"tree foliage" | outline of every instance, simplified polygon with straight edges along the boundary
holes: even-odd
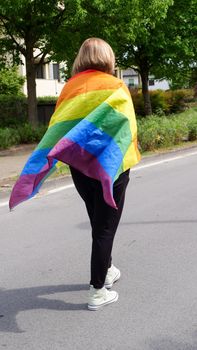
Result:
[[[13,95],[17,96],[18,95],[22,95],[22,87],[24,83],[25,79],[25,78],[20,75],[19,76],[18,70],[16,66],[13,67],[5,68],[0,69],[0,96],[1,94],[6,95]]]
[[[91,36],[100,36],[107,40],[115,50],[116,54],[117,62],[120,67],[132,67],[139,72],[142,82],[142,89],[144,97],[145,111],[146,114],[151,114],[151,107],[148,89],[148,77],[151,73],[157,78],[163,78],[172,79],[176,72],[180,73],[189,69],[196,61],[197,16],[196,12],[197,4],[197,0],[147,0],[118,0],[114,1],[94,0],[83,0],[82,5],[88,14],[85,25],[81,31],[81,37],[85,38],[83,33],[87,33]]]
[[[142,89],[146,114],[151,114],[151,106],[148,88],[148,76],[153,73],[157,78],[166,78],[171,79],[175,75],[194,67],[196,64],[197,0],[105,0],[6,0],[0,3],[0,52],[4,58],[8,50],[16,61],[22,52],[26,59],[27,80],[29,107],[29,119],[32,124],[36,123],[36,112],[35,103],[36,99],[35,88],[35,62],[41,64],[48,58],[67,61],[69,70],[80,46],[85,38],[95,36],[100,37],[108,41],[115,50],[117,62],[120,67],[132,67],[140,73],[142,82]]]
[[[81,42],[88,36],[98,36],[107,40],[112,46],[116,54],[117,64],[121,67],[134,67],[141,75],[146,114],[151,114],[151,106],[148,91],[148,76],[153,65],[158,62],[158,57],[161,51],[163,52],[162,39],[163,34],[156,29],[157,25],[166,18],[168,9],[172,4],[174,0],[166,0],[165,2],[161,0],[108,0],[107,2],[103,0],[82,0],[82,6],[86,14],[86,19],[81,25],[79,39],[74,42]],[[70,63],[73,59],[72,52],[71,54]]]
[[[76,28],[76,23],[79,23],[79,13],[82,18],[83,14],[80,5],[80,0],[48,0],[44,1],[40,0],[6,0],[0,3],[0,27],[1,35],[0,46],[2,57],[5,57],[5,53],[9,52],[13,55],[14,59],[18,59],[21,54],[25,56],[27,77],[28,103],[29,120],[33,125],[37,125],[36,110],[36,83],[35,85],[36,72],[35,63],[40,64],[44,63],[46,57],[50,56],[53,51],[56,40],[58,40],[62,32],[61,29],[62,23],[66,29],[67,29],[62,39],[66,45],[66,39],[70,39],[74,24],[74,31]]]

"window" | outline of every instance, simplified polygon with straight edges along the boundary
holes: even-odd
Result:
[[[59,65],[58,63],[57,63],[53,63],[53,79],[57,79],[59,82],[60,80]]]
[[[155,84],[154,79],[149,79],[149,86],[154,86]]]
[[[39,64],[34,65],[36,66],[36,78],[40,79],[44,79],[44,66]]]
[[[128,81],[128,87],[134,87],[135,86],[134,82],[134,78],[129,78]]]

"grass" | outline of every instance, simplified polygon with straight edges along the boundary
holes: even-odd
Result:
[[[68,165],[61,162],[59,167],[58,168],[51,176],[51,178],[55,178],[65,176],[70,174],[70,170]]]
[[[147,151],[141,152],[142,156],[145,157],[151,156],[154,155],[166,153],[172,151],[176,151],[183,150],[189,148],[196,147],[197,145],[197,141],[188,141],[186,142],[181,142],[180,144],[168,146],[169,147],[165,147],[158,149],[157,149],[153,151]]]

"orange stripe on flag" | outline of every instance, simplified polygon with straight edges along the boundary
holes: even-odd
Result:
[[[109,74],[104,73],[99,71],[90,71],[86,73],[86,70],[83,75],[83,73],[78,74],[69,80],[64,86],[57,102],[56,108],[58,107],[63,100],[67,100],[84,93],[97,90],[115,90],[119,88],[124,86],[123,82],[115,77]],[[129,93],[128,92],[128,89],[124,88],[125,92]],[[96,76],[98,76],[98,80],[97,81]]]

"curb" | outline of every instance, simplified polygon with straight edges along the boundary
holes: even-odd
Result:
[[[145,163],[144,164],[152,159],[155,159],[162,158],[171,154],[178,154],[182,152],[186,153],[192,150],[193,149],[197,149],[197,143],[194,144],[187,147],[177,147],[176,149],[161,151],[156,151],[156,152],[152,154],[144,155],[142,157],[141,163]],[[50,178],[46,180],[42,187],[44,190],[49,189],[56,188],[66,182],[70,181],[71,177],[69,173],[65,175],[60,175],[54,178]],[[1,200],[4,196],[4,198],[8,197],[14,184],[16,181],[16,176],[12,177],[9,177],[1,179],[0,180],[0,190]],[[15,149],[14,149],[10,152],[15,152],[19,150],[19,148]],[[33,145],[28,145],[30,150],[31,148],[32,150]],[[20,150],[24,149],[21,145]],[[0,157],[1,155],[2,151],[1,153],[0,151]]]
[[[8,149],[2,150],[0,150],[0,157],[10,156],[14,156],[17,152],[18,153],[32,152],[33,150],[37,145],[38,144],[24,144],[22,145],[14,146]]]

